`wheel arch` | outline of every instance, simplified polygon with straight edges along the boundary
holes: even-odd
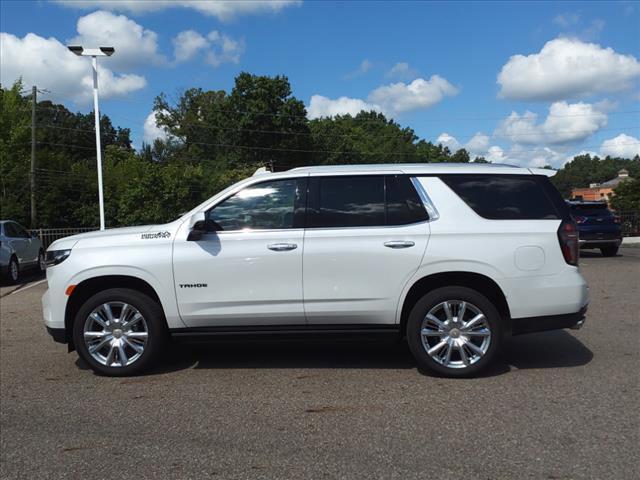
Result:
[[[447,286],[457,286],[469,288],[477,291],[488,298],[496,307],[501,317],[503,330],[507,335],[510,331],[510,310],[504,293],[500,287],[494,280],[487,276],[479,273],[463,271],[452,271],[450,272],[441,272],[425,276],[415,281],[408,291],[404,298],[400,315],[399,330],[401,335],[404,336],[407,320],[413,307],[418,300],[427,293],[435,289]]]
[[[89,278],[76,285],[68,299],[65,310],[65,329],[69,351],[75,350],[72,332],[75,317],[79,310],[86,300],[98,292],[112,288],[125,288],[140,292],[146,295],[160,305],[160,308],[164,310],[158,294],[154,288],[146,281],[138,277],[127,275],[104,275]]]

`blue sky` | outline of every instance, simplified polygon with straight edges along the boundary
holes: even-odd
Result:
[[[230,90],[238,72],[289,76],[294,95],[307,105],[310,116],[357,112],[361,107],[380,110],[403,125],[412,127],[420,137],[455,148],[464,147],[493,161],[539,166],[546,164],[561,166],[571,155],[585,151],[603,155],[631,156],[640,153],[640,4],[631,2],[466,3],[374,2],[195,2],[155,4],[147,1],[130,0],[125,2],[90,1],[58,2],[1,2],[1,79],[4,86],[21,74],[27,84],[52,91],[47,96],[75,110],[90,111],[89,61],[73,57],[62,48],[69,42],[112,44],[117,48],[114,57],[101,61],[101,109],[115,124],[131,128],[135,145],[163,133],[154,128],[151,113],[154,96],[163,92],[174,96],[187,87]]]

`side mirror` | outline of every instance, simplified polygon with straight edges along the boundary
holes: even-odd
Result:
[[[206,218],[206,214],[203,212],[198,212],[190,218],[189,223],[190,231],[186,241],[196,241],[201,240],[203,235],[208,232],[212,232],[222,230],[222,229],[217,223],[210,219]]]

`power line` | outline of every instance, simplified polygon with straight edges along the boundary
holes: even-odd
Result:
[[[291,118],[304,119],[311,121],[316,119],[310,119],[304,115],[294,115],[290,114],[261,111],[238,110],[209,107],[210,111],[214,111],[226,113],[284,118]],[[502,115],[500,116],[475,116],[445,117],[421,119],[421,121],[444,121],[467,120],[500,120],[506,117]],[[602,116],[604,112],[596,112],[594,113],[581,113],[562,115],[547,114],[546,118],[566,118]],[[640,110],[626,110],[626,111],[607,112],[606,115],[614,115],[640,113]],[[73,113],[61,104],[58,108],[37,106],[41,110],[46,110],[59,111],[63,108],[69,112]],[[360,120],[361,123],[371,122],[380,123],[379,119]],[[130,117],[126,117],[119,115],[122,118],[129,120],[135,120]],[[329,117],[320,117],[318,119],[333,118],[339,115]],[[387,118],[387,121],[391,121],[397,123],[393,118]],[[344,114],[343,117],[350,114]],[[141,119],[135,119],[136,122]]]
[[[206,125],[185,123],[180,126],[195,127],[213,131],[224,131],[254,133],[275,135],[310,136],[314,137],[347,138],[359,138],[368,136],[366,132],[360,133],[343,134],[328,132],[315,133],[311,132],[293,132],[273,130],[268,130],[222,127],[210,125]],[[547,131],[543,133],[537,132],[528,132],[509,134],[493,135],[498,138],[508,138],[524,136],[531,136],[578,133],[591,132],[596,133],[611,131],[619,131],[636,129],[640,129],[640,125],[628,126],[604,129],[599,129],[593,132],[593,129],[583,129],[563,130]],[[94,129],[85,129],[64,127],[60,127],[50,124],[41,124],[37,127],[44,128],[59,129],[69,131],[87,132],[95,133]],[[376,135],[376,139],[394,138],[402,139],[402,131],[400,134]],[[456,134],[450,135],[458,139],[471,139],[477,135],[477,133],[472,135],[460,135]]]
[[[369,155],[419,157],[427,157],[427,154],[422,152],[391,152],[375,151],[371,152],[351,151],[339,151],[306,149],[300,149],[243,145],[200,142],[189,142],[189,145],[197,145],[218,147],[223,148],[252,150],[263,151],[272,151],[298,153],[310,153],[340,155]],[[45,142],[36,142],[40,145],[44,145],[93,150],[96,148],[76,145]],[[543,147],[532,149],[522,149],[514,153],[535,152],[539,152]],[[626,142],[616,144],[621,146],[626,145],[639,145],[640,141],[634,142]],[[601,145],[586,145],[581,147],[582,149],[591,148],[597,148]]]

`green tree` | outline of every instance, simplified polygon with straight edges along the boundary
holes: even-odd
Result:
[[[0,87],[0,219],[11,218],[25,225],[29,225],[30,211],[29,196],[25,194],[29,188],[31,124],[29,99],[21,94],[23,88],[22,81],[18,79],[9,90]]]
[[[611,203],[614,209],[618,211],[633,211],[640,212],[640,178],[638,178],[622,182],[613,191],[614,195],[611,200]]]

